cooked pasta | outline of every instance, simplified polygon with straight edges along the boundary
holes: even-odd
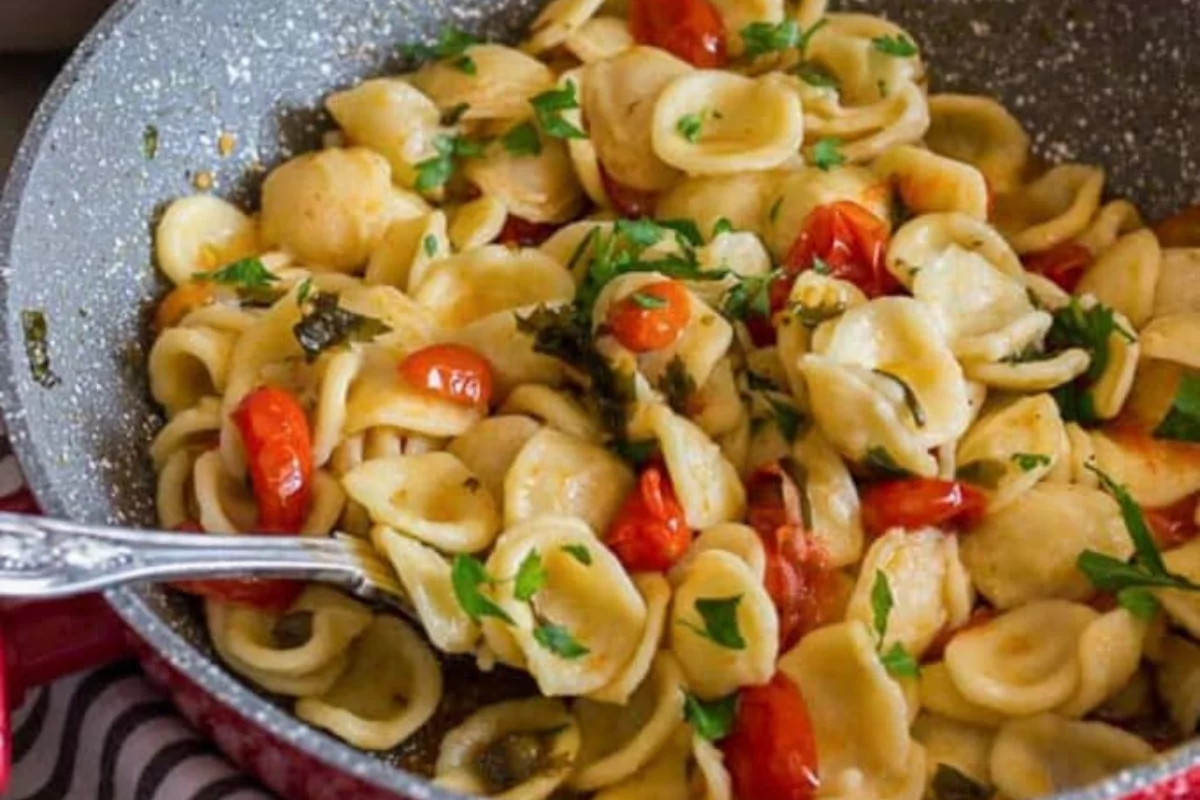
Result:
[[[410,70],[337,90],[324,103],[336,127],[322,148],[270,168],[255,213],[203,194],[173,201],[157,225],[156,258],[172,287],[156,311],[147,383],[166,420],[151,448],[161,525],[191,531],[361,537],[392,565],[413,619],[377,613],[331,589],[270,580],[182,583],[203,597],[209,637],[225,665],[249,682],[293,702],[297,717],[366,750],[389,750],[417,737],[437,755],[422,767],[438,787],[508,800],[572,797],[675,800],[1032,798],[1097,780],[1195,732],[1200,707],[1200,309],[1200,252],[1159,240],[1130,201],[1105,196],[1105,171],[1082,163],[1042,164],[1019,120],[990,97],[930,93],[922,49],[900,25],[870,14],[829,12],[823,0],[552,0],[512,46],[447,28],[433,44],[411,46]],[[481,684],[527,675],[482,704],[442,676],[449,655],[478,664]],[[676,30],[668,6],[689,16]]]

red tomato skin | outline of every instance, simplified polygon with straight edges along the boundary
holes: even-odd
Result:
[[[241,435],[247,456],[250,476],[258,508],[258,530],[263,533],[298,533],[306,520],[311,503],[313,465],[311,433],[304,411],[290,394],[278,388],[266,386],[253,391],[244,398],[234,412],[233,419]]]
[[[632,35],[639,43],[658,47],[699,68],[721,68],[728,62],[725,23],[717,8],[707,0],[631,0],[628,13]]]
[[[1152,509],[1142,509],[1146,520],[1160,549],[1167,550],[1179,547],[1193,540],[1199,532],[1195,523],[1195,513],[1200,495],[1192,494],[1170,506]]]
[[[172,582],[172,586],[187,593],[272,611],[282,611],[291,606],[302,592],[305,586],[303,582],[279,580],[241,579],[185,580]],[[203,533],[204,529],[194,521],[187,521],[175,527],[176,532]]]
[[[818,758],[816,742],[806,705],[798,688],[790,678],[780,672],[765,686],[744,688],[740,693],[737,713],[732,731],[720,744],[733,785],[735,796],[744,800],[812,800],[819,785]]]
[[[910,529],[951,524],[967,529],[978,523],[986,509],[986,496],[978,489],[963,482],[934,479],[913,478],[879,483],[867,487],[862,494],[862,512],[864,529],[871,536],[879,536],[896,527]]]
[[[780,296],[780,307],[785,300],[796,275],[813,268],[818,258],[828,266],[832,276],[853,283],[871,299],[899,291],[899,282],[886,270],[885,257],[890,235],[889,224],[858,204],[850,201],[839,201],[815,208],[806,219],[798,236],[784,260],[784,266],[790,275],[782,291],[773,287],[773,300]]]
[[[660,466],[648,466],[642,473],[634,490],[626,499],[606,537],[606,543],[629,572],[666,572],[685,554],[692,541],[692,532],[672,487]]]
[[[454,344],[438,344],[413,352],[402,361],[398,368],[401,376],[406,382],[427,393],[460,405],[485,409],[491,403],[494,381],[490,364],[484,357],[468,347]]]
[[[604,190],[615,209],[624,217],[634,219],[653,216],[657,202],[657,196],[653,193],[641,191],[624,185],[617,181],[600,162],[599,170]]]
[[[653,297],[665,303],[662,308],[642,308],[632,295],[625,297],[613,304],[609,310],[607,322],[615,337],[621,345],[636,353],[645,353],[665,348],[674,343],[683,329],[689,322],[691,314],[689,296],[684,286],[676,280],[664,280],[644,286],[633,293]]]
[[[1092,262],[1092,252],[1082,245],[1072,242],[1065,242],[1047,250],[1027,255],[1022,259],[1026,269],[1047,278],[1068,293],[1073,293]]]
[[[501,244],[516,247],[535,247],[546,241],[561,227],[551,223],[542,223],[534,222],[509,214],[497,240]]]

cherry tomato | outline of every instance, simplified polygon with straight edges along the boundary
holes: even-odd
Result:
[[[720,12],[709,0],[631,0],[628,13],[632,35],[639,43],[658,47],[699,68],[720,68],[728,62],[725,24]]]
[[[637,487],[626,499],[607,535],[606,542],[629,572],[655,571],[664,572],[670,569],[686,552],[692,541],[692,533],[670,483],[661,466],[648,466],[640,475]]]
[[[302,582],[281,580],[238,579],[224,579],[175,581],[171,584],[179,590],[192,594],[273,611],[282,611],[291,606],[306,585]],[[180,532],[203,533],[203,528],[196,522],[188,521],[176,526],[175,530]]]
[[[485,358],[470,348],[454,344],[438,344],[416,351],[405,358],[399,366],[399,372],[406,382],[428,393],[460,405],[484,408],[490,403],[493,392],[493,378],[491,366]]]
[[[507,218],[504,226],[497,239],[499,243],[510,246],[533,247],[540,245],[558,230],[559,226],[551,223],[536,223],[510,214]]]
[[[829,269],[832,276],[853,283],[871,298],[895,292],[900,285],[885,267],[885,255],[889,240],[889,225],[865,208],[851,201],[839,201],[815,208],[805,220],[802,230],[785,258],[784,266],[793,278],[785,283],[784,300],[795,275],[820,266],[818,259]]]
[[[689,322],[691,313],[688,293],[682,284],[674,280],[664,280],[646,285],[613,304],[608,311],[607,322],[618,342],[633,352],[642,353],[658,350],[670,346]]]
[[[1163,248],[1195,248],[1200,247],[1200,205],[1195,205],[1184,210],[1157,225],[1154,230]]]
[[[780,671],[765,686],[747,687],[740,692],[737,712],[731,734],[720,744],[733,785],[735,797],[750,800],[812,800],[819,784],[818,757],[815,737],[805,701],[795,683]]]
[[[1199,495],[1193,494],[1167,507],[1152,509],[1142,509],[1146,520],[1160,549],[1167,550],[1182,546],[1197,536],[1198,531],[1194,518]]]
[[[1025,256],[1022,261],[1027,269],[1048,279],[1069,293],[1074,291],[1092,261],[1092,252],[1082,245],[1072,242],[1065,242],[1047,250]]]
[[[605,192],[615,208],[623,217],[637,219],[653,216],[657,198],[655,194],[638,190],[620,183],[604,168],[603,164],[599,164],[599,170]]]
[[[968,528],[977,523],[985,511],[986,497],[980,490],[966,483],[934,479],[919,479],[915,478],[873,484],[862,492],[862,514],[864,527],[869,535],[878,536],[895,527],[910,529],[953,523]]]
[[[209,282],[193,281],[179,285],[167,294],[157,307],[153,324],[156,332],[161,332],[176,325],[191,311],[214,302],[216,292],[214,283]]]
[[[311,502],[313,468],[311,434],[304,411],[292,395],[278,388],[267,386],[253,391],[244,398],[234,412],[233,419],[241,435],[247,455],[250,477],[258,508],[258,531],[266,533],[298,533],[307,518]]]

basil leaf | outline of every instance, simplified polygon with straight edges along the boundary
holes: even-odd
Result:
[[[826,137],[816,142],[813,148],[813,161],[816,167],[823,171],[828,171],[845,163],[846,159],[840,149],[843,143],[840,139],[833,137]]]
[[[915,393],[909,384],[898,376],[876,368],[873,372],[894,382],[900,386],[902,390],[905,404],[918,427],[924,427],[927,421],[927,417]]]
[[[740,651],[746,649],[746,643],[740,631],[737,615],[737,610],[743,598],[742,594],[726,598],[702,598],[695,601],[694,606],[702,621],[703,627],[681,620],[680,624],[723,648]]]
[[[391,328],[381,321],[340,307],[338,294],[333,293],[318,293],[303,315],[301,321],[293,327],[293,335],[304,351],[309,361],[315,360],[323,351],[351,342],[365,342],[390,332]]]
[[[546,134],[555,138],[566,139],[587,139],[586,133],[564,119],[561,112],[580,108],[574,83],[568,81],[563,88],[551,90],[539,94],[530,101],[539,125]]]
[[[701,114],[694,113],[687,114],[679,118],[676,124],[676,131],[687,141],[694,144],[699,141],[702,131],[704,119]]]
[[[245,288],[255,288],[268,287],[280,279],[269,271],[260,258],[252,257],[239,260],[221,268],[212,271],[195,273],[195,280]]]
[[[452,566],[451,577],[453,591],[458,602],[466,614],[476,621],[486,617],[496,618],[510,625],[515,624],[511,617],[499,606],[481,593],[480,587],[485,584],[491,584],[495,582],[487,573],[483,564],[471,556],[460,554],[455,556]]]
[[[959,466],[956,472],[956,479],[968,483],[990,489],[996,489],[1007,472],[1007,468],[1003,462],[993,459],[981,459]]]
[[[514,596],[517,600],[526,602],[532,599],[544,586],[548,577],[541,557],[536,549],[529,552],[520,565],[515,579]]]
[[[543,148],[536,126],[527,121],[520,124],[510,130],[501,139],[503,145],[510,154],[520,156],[536,156],[542,154]]]
[[[697,735],[710,742],[717,742],[727,737],[731,731],[736,718],[739,698],[737,693],[709,702],[704,701],[689,692],[685,692],[684,716]]]
[[[895,643],[891,649],[881,655],[881,661],[886,670],[896,678],[915,678],[920,676],[920,663],[899,643]]]
[[[35,382],[47,389],[53,388],[61,383],[61,379],[52,371],[49,353],[48,325],[44,312],[36,309],[27,309],[20,312],[27,360],[31,376]]]
[[[565,627],[542,621],[534,630],[533,635],[535,641],[545,649],[566,660],[576,660],[589,654],[590,650],[575,640]]]
[[[1015,453],[1010,459],[1024,472],[1031,472],[1043,466],[1048,466],[1052,463],[1052,459],[1048,454]]]
[[[1200,442],[1200,376],[1184,375],[1174,397],[1171,408],[1166,416],[1152,434],[1157,438],[1177,441]]]
[[[882,570],[876,570],[876,573],[870,596],[873,618],[873,626],[880,644],[885,640],[890,615],[894,607],[894,599],[887,576]]]
[[[952,766],[939,762],[931,784],[933,800],[990,800],[993,794],[992,790],[986,786],[977,782]]]
[[[872,39],[872,43],[877,51],[893,57],[911,57],[917,55],[919,51],[915,44],[901,33],[895,36],[882,36]]]
[[[592,556],[589,549],[585,545],[579,544],[567,545],[560,548],[584,566],[590,566],[593,562]]]

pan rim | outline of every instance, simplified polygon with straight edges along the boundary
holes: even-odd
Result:
[[[126,624],[164,660],[215,699],[285,743],[317,761],[385,791],[396,792],[412,800],[467,800],[462,796],[437,787],[428,780],[378,759],[310,726],[267,701],[238,681],[220,662],[205,655],[163,621],[134,588],[106,591],[105,598]],[[9,306],[9,279],[13,246],[24,193],[59,109],[106,40],[143,0],[116,0],[74,50],[38,106],[24,134],[0,194],[0,331],[10,331],[12,322]],[[19,364],[14,364],[11,348],[0,348],[0,409],[12,447],[29,488],[47,513],[69,519],[58,493],[54,491],[24,412],[20,391]],[[1134,792],[1164,787],[1190,770],[1200,770],[1200,738],[1149,763],[1111,775],[1096,785],[1057,795],[1046,800],[1118,800]]]

